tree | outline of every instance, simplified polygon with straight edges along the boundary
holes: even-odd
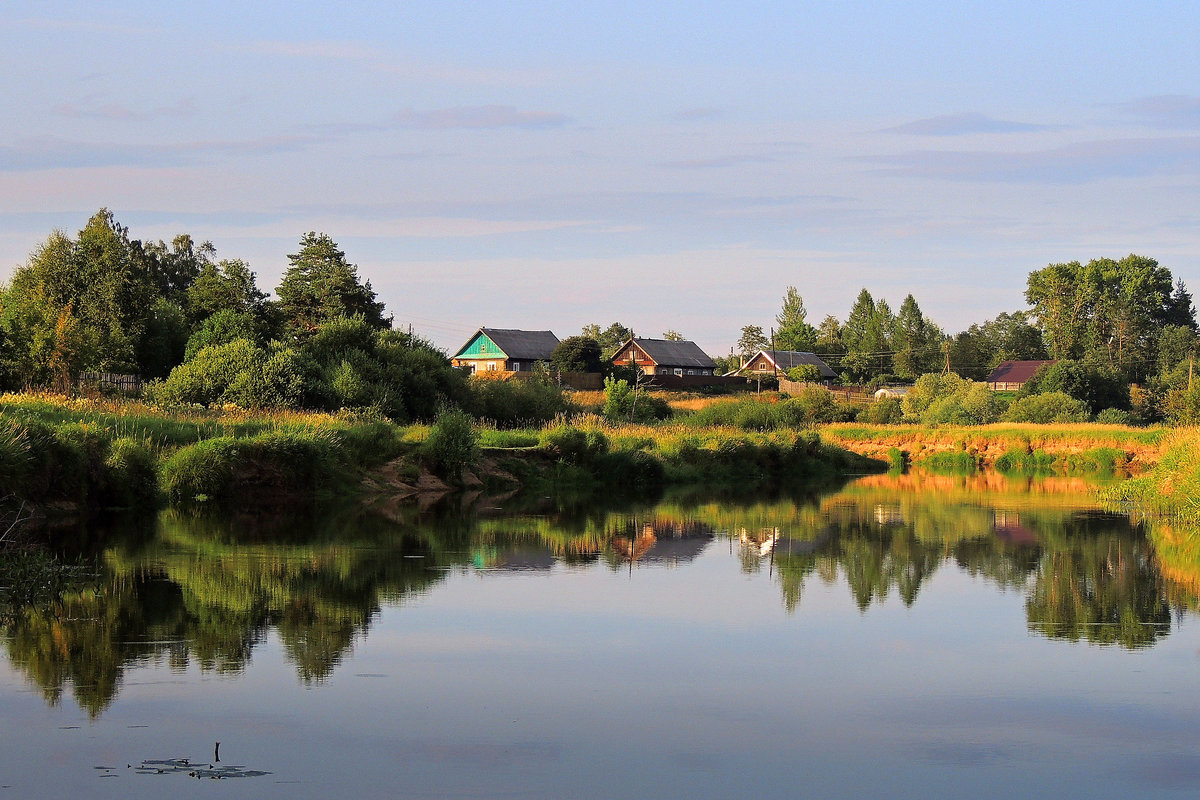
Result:
[[[255,274],[243,260],[236,259],[204,264],[187,290],[187,308],[194,325],[221,311],[260,314],[266,301],[266,295],[257,288]]]
[[[328,235],[308,232],[301,239],[299,252],[289,255],[290,265],[276,291],[280,306],[292,330],[298,333],[311,333],[323,324],[339,317],[360,317],[373,329],[382,330],[391,327],[391,317],[384,317],[384,305],[377,301],[369,280],[360,284],[356,266],[348,263],[344,253]]]
[[[896,352],[893,357],[894,373],[905,380],[915,380],[919,375],[938,370],[943,355],[941,344],[943,337],[941,329],[925,318],[913,296],[909,293],[902,304],[893,326],[893,346]]]
[[[842,361],[844,373],[852,379],[862,381],[887,371],[891,364],[889,339],[894,325],[894,318],[886,302],[882,300],[877,304],[868,290],[864,287],[860,292],[842,329],[842,339],[847,355]]]
[[[1190,295],[1179,286],[1173,295],[1171,272],[1152,259],[1132,254],[1118,261],[1105,258],[1092,260],[1085,265],[1075,262],[1051,265],[1029,274],[1026,295],[1055,359],[1101,359],[1126,378],[1145,372],[1144,365],[1152,361],[1158,332],[1165,325],[1177,321],[1186,324],[1191,305]]]
[[[662,333],[662,338],[669,341],[683,341],[685,337],[677,331],[672,329]]]
[[[827,315],[817,330],[817,350],[821,353],[827,355],[836,355],[846,352],[842,338],[842,327],[838,319],[832,315]]]
[[[761,327],[756,325],[746,325],[741,330],[741,334],[736,344],[737,352],[744,358],[750,358],[758,352],[768,348],[769,343]]]
[[[551,355],[551,368],[558,371],[591,373],[602,372],[605,366],[600,345],[594,338],[580,335],[568,337],[560,342]]]
[[[139,242],[130,239],[126,228],[118,224],[107,209],[99,210],[73,240],[57,230],[15,271],[6,296],[15,316],[25,319],[25,346],[35,350],[34,340],[54,337],[52,330],[62,312],[68,312],[77,324],[74,336],[78,343],[70,369],[94,369],[117,372],[139,372],[138,353],[159,296],[149,262]],[[41,310],[18,307],[30,303],[42,306]],[[35,380],[32,375],[25,375],[24,382]]]
[[[582,330],[582,335],[596,340],[600,344],[603,360],[610,360],[620,347],[634,335],[632,330],[619,322],[614,322],[603,331],[598,324],[585,325]]]
[[[776,317],[775,345],[776,349],[793,351],[810,352],[814,350],[817,342],[817,330],[806,321],[807,312],[804,306],[803,299],[794,286],[788,286],[781,310]]]

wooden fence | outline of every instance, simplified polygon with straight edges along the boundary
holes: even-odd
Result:
[[[117,391],[134,395],[140,395],[144,387],[144,383],[140,375],[135,375],[100,372],[87,372],[79,374],[78,385],[81,389],[93,388],[103,391]]]
[[[835,385],[828,385],[820,383],[794,381],[780,376],[778,383],[780,392],[785,394],[792,395],[798,394],[807,388],[817,388],[829,391],[836,399],[854,402],[869,402],[875,398],[869,387],[852,385],[847,386]]]

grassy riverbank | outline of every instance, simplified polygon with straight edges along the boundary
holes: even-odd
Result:
[[[42,395],[0,396],[0,476],[12,499],[72,512],[159,504],[229,503],[249,507],[364,493],[404,495],[461,486],[483,491],[649,489],[672,484],[755,482],[879,468],[867,459],[826,444],[813,432],[791,428],[759,432],[724,426],[614,424],[589,414],[540,428],[505,430],[474,427],[451,459],[446,438],[436,426],[402,425],[350,415],[249,412],[238,408],[160,410],[137,402],[73,399]]]
[[[887,458],[889,451],[898,451],[911,463],[953,461],[1016,471],[1125,469],[1140,471],[1158,462],[1170,429],[1159,427],[1144,428],[1089,423],[1067,424],[1002,423],[978,426],[868,425],[856,423],[836,423],[820,427],[823,439],[832,444],[872,458]]]

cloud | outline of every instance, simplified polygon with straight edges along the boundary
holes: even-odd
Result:
[[[86,100],[79,103],[64,103],[53,107],[50,112],[55,115],[77,119],[135,120],[139,118],[138,114],[122,104],[114,103],[95,105],[85,105]]]
[[[1031,132],[1049,130],[1050,126],[1016,122],[995,119],[979,113],[963,113],[926,118],[884,129],[884,132],[904,134],[934,136],[952,136],[985,133],[1008,133]]]
[[[89,96],[72,103],[63,103],[51,108],[51,114],[76,119],[98,119],[118,121],[144,120],[156,117],[173,117],[177,118],[193,116],[197,111],[194,99],[190,98],[181,99],[173,105],[157,107],[148,112],[137,112],[120,103],[100,103],[96,96]]]
[[[770,163],[776,161],[773,157],[759,155],[729,155],[700,159],[690,159],[662,162],[660,166],[675,169],[708,169],[721,168],[750,163]]]
[[[542,129],[562,126],[569,121],[568,117],[560,113],[539,111],[522,111],[512,106],[492,105],[466,106],[421,112],[409,109],[398,112],[393,122],[403,127],[435,130],[466,129],[478,130],[504,128]]]
[[[212,156],[255,156],[298,151],[323,140],[314,137],[280,136],[240,141],[205,141],[165,145],[133,143],[98,143],[63,140],[53,137],[20,140],[14,145],[0,146],[0,172],[18,172],[60,169],[107,167],[118,166],[155,167],[186,166],[199,163]]]
[[[680,121],[703,121],[717,119],[723,115],[721,110],[709,107],[699,107],[681,110],[673,115],[673,119]]]
[[[1200,127],[1200,97],[1181,95],[1159,95],[1143,97],[1117,104],[1117,109],[1126,114],[1137,117],[1149,124],[1163,127],[1180,128],[1193,128]]]
[[[324,60],[367,60],[383,58],[383,54],[377,49],[354,42],[332,41],[319,41],[297,42],[278,40],[263,40],[232,48],[271,55]]]
[[[870,157],[866,160],[886,165],[883,171],[895,175],[965,181],[1051,183],[1080,183],[1114,177],[1136,177],[1169,172],[1195,172],[1200,165],[1200,136],[1147,138],[1084,142],[1047,150],[1023,152],[951,151],[920,151],[891,155]]]

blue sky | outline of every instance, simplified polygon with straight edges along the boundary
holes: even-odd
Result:
[[[397,318],[453,350],[477,326],[548,328],[565,337],[587,323],[620,320],[646,336],[676,328],[715,354],[727,351],[744,324],[770,325],[788,285],[798,286],[813,322],[830,313],[843,319],[863,285],[896,307],[910,290],[930,316],[950,332],[1022,305],[1025,276],[1050,262],[1138,253],[1153,257],[1200,290],[1200,3],[812,3],[352,3],[18,2],[0,5],[0,100],[0,268],[6,274],[57,226],[74,233],[102,205],[143,240],[185,233],[214,242],[219,256],[249,260],[264,288],[273,289],[304,231],[325,231],[337,240]]]

